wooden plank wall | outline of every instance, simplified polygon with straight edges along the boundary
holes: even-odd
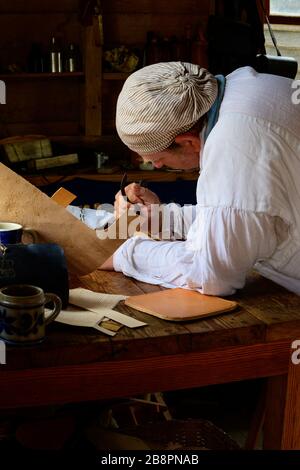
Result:
[[[195,28],[197,24],[202,21],[207,21],[208,16],[212,10],[214,1],[208,0],[174,0],[171,2],[168,0],[113,0],[104,2],[103,6],[104,20],[104,37],[106,44],[127,44],[141,46],[145,44],[147,31],[159,32],[164,36],[176,35],[179,37],[184,35],[184,31],[185,25],[189,24]]]
[[[206,24],[209,14],[214,12],[214,1],[210,0],[171,0],[127,0],[111,0],[103,2],[104,43],[106,48],[114,47],[122,45],[137,47],[142,52],[146,43],[147,32],[151,31],[164,37],[170,37],[176,35],[178,39],[184,37],[186,25],[191,25],[194,34],[199,24]],[[103,103],[102,124],[104,133],[112,133],[114,126],[116,101],[118,94],[122,88],[123,82],[114,80],[103,80]]]
[[[1,107],[0,124],[0,136],[34,133],[53,135],[75,135],[83,131],[80,125],[80,98],[82,91],[82,79],[73,77],[65,79],[61,78],[41,79],[35,78],[27,78],[22,79],[11,78],[5,79],[7,94],[6,100],[7,104]],[[16,64],[25,72],[31,45],[34,41],[40,43],[47,52],[52,36],[59,37],[64,45],[73,42],[79,44],[82,52],[82,33],[81,26],[78,20],[78,6],[79,0],[29,0],[25,1],[17,0],[4,1],[0,0],[0,66],[3,72],[10,64]]]

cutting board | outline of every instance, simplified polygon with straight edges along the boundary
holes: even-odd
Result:
[[[125,300],[125,304],[143,312],[160,318],[165,320],[176,321],[182,321],[200,319],[233,310],[237,307],[237,302],[227,300],[213,296],[208,296],[194,291],[178,288],[174,289],[168,289],[161,291],[129,297]]]

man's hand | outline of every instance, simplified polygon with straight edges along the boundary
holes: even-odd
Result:
[[[120,217],[123,213],[131,207],[136,204],[140,204],[143,214],[146,209],[150,217],[152,203],[153,204],[160,204],[160,201],[157,195],[148,189],[143,187],[136,183],[132,183],[125,187],[126,198],[122,196],[121,191],[116,194],[114,206],[115,210],[115,216],[116,218]]]

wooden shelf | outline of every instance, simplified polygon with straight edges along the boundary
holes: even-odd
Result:
[[[60,73],[18,73],[4,74],[0,74],[0,79],[3,80],[31,80],[38,79],[36,80],[47,79],[45,80],[52,79],[61,79],[80,78],[84,77],[84,72],[64,72]]]
[[[107,72],[103,73],[103,79],[106,80],[126,80],[130,75],[130,73],[112,72]]]
[[[0,80],[5,82],[7,89],[7,104],[1,108],[1,131],[3,136],[34,134],[53,135],[101,135],[100,119],[101,109],[102,58],[100,54],[95,54],[95,49],[102,50],[99,39],[99,19],[92,10],[85,9],[87,1],[69,0],[31,0],[27,2],[18,0],[10,2],[0,2],[1,55]],[[75,44],[83,60],[81,65],[76,68],[76,72],[67,72],[68,68],[63,66],[63,73],[51,73],[50,68],[39,69],[27,66],[35,45],[39,45],[43,54],[48,57],[53,35],[60,43],[63,51],[71,44]],[[41,73],[34,73],[34,70],[45,70]],[[16,67],[9,67],[9,64],[16,64]],[[81,17],[86,13],[85,22]],[[92,57],[90,63],[87,57]]]
[[[70,169],[66,170],[58,168],[50,170],[37,174],[22,174],[23,177],[32,184],[39,187],[60,181],[61,183],[78,178],[97,181],[116,182],[120,183],[125,170],[107,174],[108,173],[97,173],[97,169]],[[198,179],[199,175],[199,171],[193,171],[173,172],[157,170],[147,171],[136,170],[134,171],[126,171],[128,176],[128,182],[143,180],[155,182],[173,182],[179,180],[194,181]]]

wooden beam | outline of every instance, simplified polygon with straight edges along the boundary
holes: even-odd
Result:
[[[293,364],[292,361],[290,363],[288,377],[284,417],[284,425],[281,446],[282,449],[287,450],[300,450],[300,364]]]
[[[221,349],[217,351],[199,352],[151,357],[141,359],[117,361],[97,362],[90,364],[86,364],[23,370],[7,370],[1,369],[0,380],[1,393],[0,398],[0,408],[12,408],[26,406],[37,406],[103,399],[126,397],[143,393],[161,391],[183,389],[201,386],[270,376],[288,373],[289,343],[285,342],[275,342]]]
[[[86,80],[85,95],[85,135],[102,135],[102,118],[101,113],[102,91],[102,44],[99,40],[100,35],[99,32],[99,16],[93,16],[92,26],[91,24],[86,27],[85,38],[85,76]]]

